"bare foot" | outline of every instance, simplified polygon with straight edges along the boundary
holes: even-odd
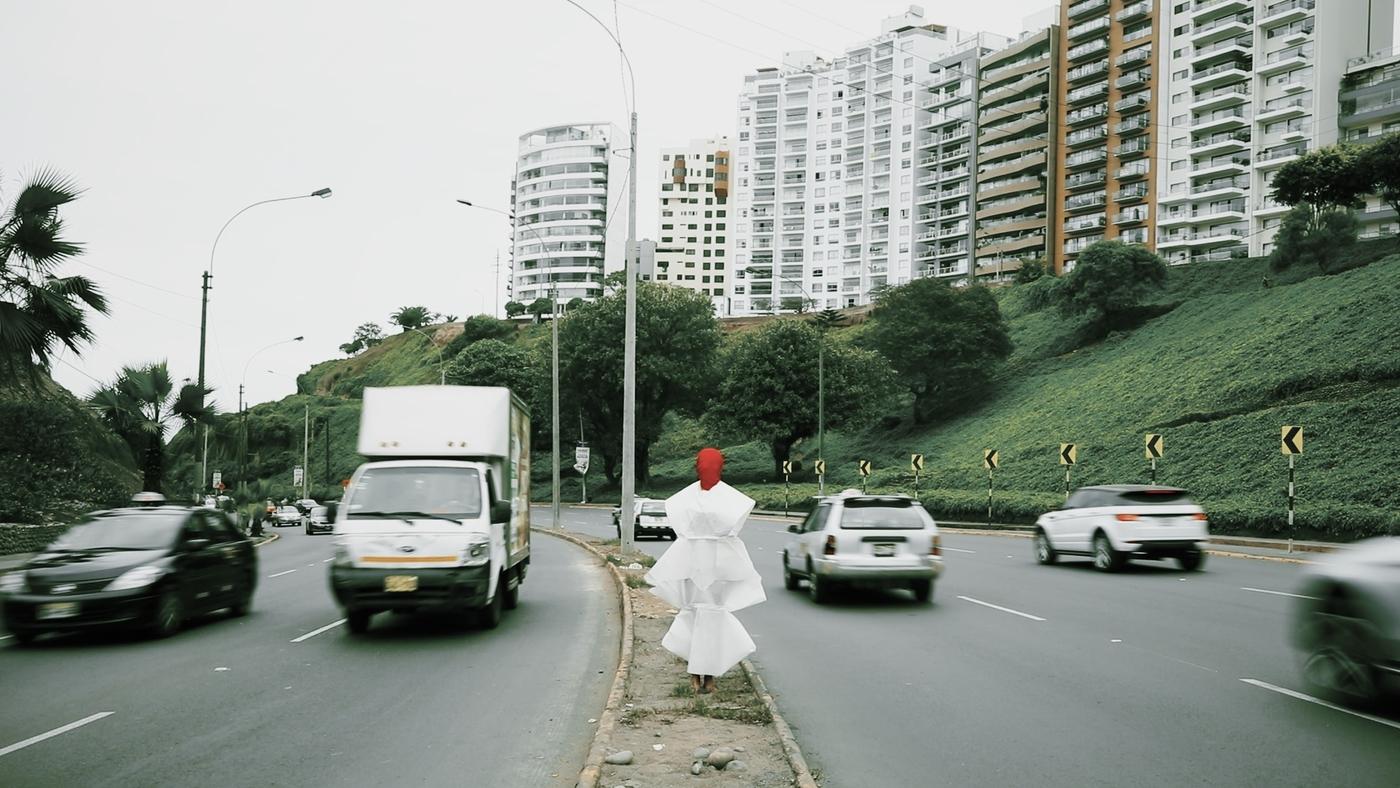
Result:
[[[715,677],[711,676],[704,676],[703,692],[708,693],[716,691],[717,687]]]
[[[691,689],[693,693],[698,693],[702,692],[702,678],[700,675],[690,674]]]

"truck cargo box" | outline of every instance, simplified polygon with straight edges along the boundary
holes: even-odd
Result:
[[[494,387],[423,385],[364,389],[358,448],[360,454],[376,459],[421,458],[461,459],[472,458],[509,458],[513,395],[509,389]],[[516,400],[517,411],[525,410]]]

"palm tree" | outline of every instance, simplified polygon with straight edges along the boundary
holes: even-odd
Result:
[[[407,332],[412,329],[428,325],[433,315],[425,306],[402,306],[390,316],[390,322],[401,326]]]
[[[53,273],[60,263],[83,253],[82,245],[66,239],[59,208],[75,200],[82,192],[70,179],[50,169],[36,173],[23,187],[9,207],[0,206],[0,379],[13,382],[22,372],[32,378],[36,370],[48,368],[50,355],[58,344],[76,352],[79,345],[93,339],[86,308],[106,314],[108,304],[96,284],[84,276],[57,277]]]
[[[89,399],[96,409],[100,418],[110,426],[128,443],[143,472],[143,490],[159,491],[164,468],[164,449],[168,430],[177,421],[188,427],[212,420],[214,405],[205,399],[212,390],[188,382],[176,392],[165,361],[139,367],[124,367],[114,383],[95,392]]]

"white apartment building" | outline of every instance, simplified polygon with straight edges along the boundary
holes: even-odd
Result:
[[[1161,0],[1160,19],[1166,88],[1157,95],[1159,121],[1167,120],[1157,173],[1157,251],[1171,263],[1269,254],[1277,227],[1288,208],[1268,199],[1276,169],[1300,154],[1338,141],[1339,86],[1349,60],[1391,46],[1394,0]]]
[[[655,281],[687,288],[710,297],[719,315],[729,314],[727,294],[730,226],[729,183],[731,150],[728,136],[693,140],[687,146],[666,148],[661,151],[659,232],[655,246]]]
[[[1341,112],[1338,123],[1343,141],[1353,144],[1364,145],[1373,143],[1385,136],[1400,132],[1400,49],[1385,49],[1351,60],[1340,88]],[[1360,225],[1360,238],[1372,238],[1400,234],[1400,219],[1392,207],[1376,195],[1369,195],[1357,215]]]
[[[750,315],[809,308],[841,308],[870,302],[872,288],[908,282],[920,273],[915,254],[917,180],[927,175],[930,166],[915,163],[929,154],[918,149],[931,113],[919,103],[926,101],[931,62],[949,53],[961,37],[956,29],[926,23],[919,8],[912,6],[906,14],[885,19],[879,36],[850,48],[832,62],[808,52],[787,53],[782,68],[765,68],[746,76],[739,100],[738,128],[731,175],[733,198],[728,295],[731,315]]]
[[[578,297],[589,301],[603,295],[603,277],[610,271],[623,268],[626,230],[625,190],[621,186],[626,166],[613,167],[610,158],[616,143],[626,144],[626,135],[612,123],[579,123],[545,127],[520,135],[512,191],[511,299],[527,305],[538,298],[548,298],[556,285],[561,306]]]

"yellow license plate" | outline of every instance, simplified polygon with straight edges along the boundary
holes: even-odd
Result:
[[[417,576],[408,576],[398,575],[384,577],[384,590],[387,592],[415,592],[418,588],[418,580]]]
[[[38,606],[36,618],[40,620],[48,620],[75,617],[79,612],[79,604],[75,602],[59,602],[42,604]]]

